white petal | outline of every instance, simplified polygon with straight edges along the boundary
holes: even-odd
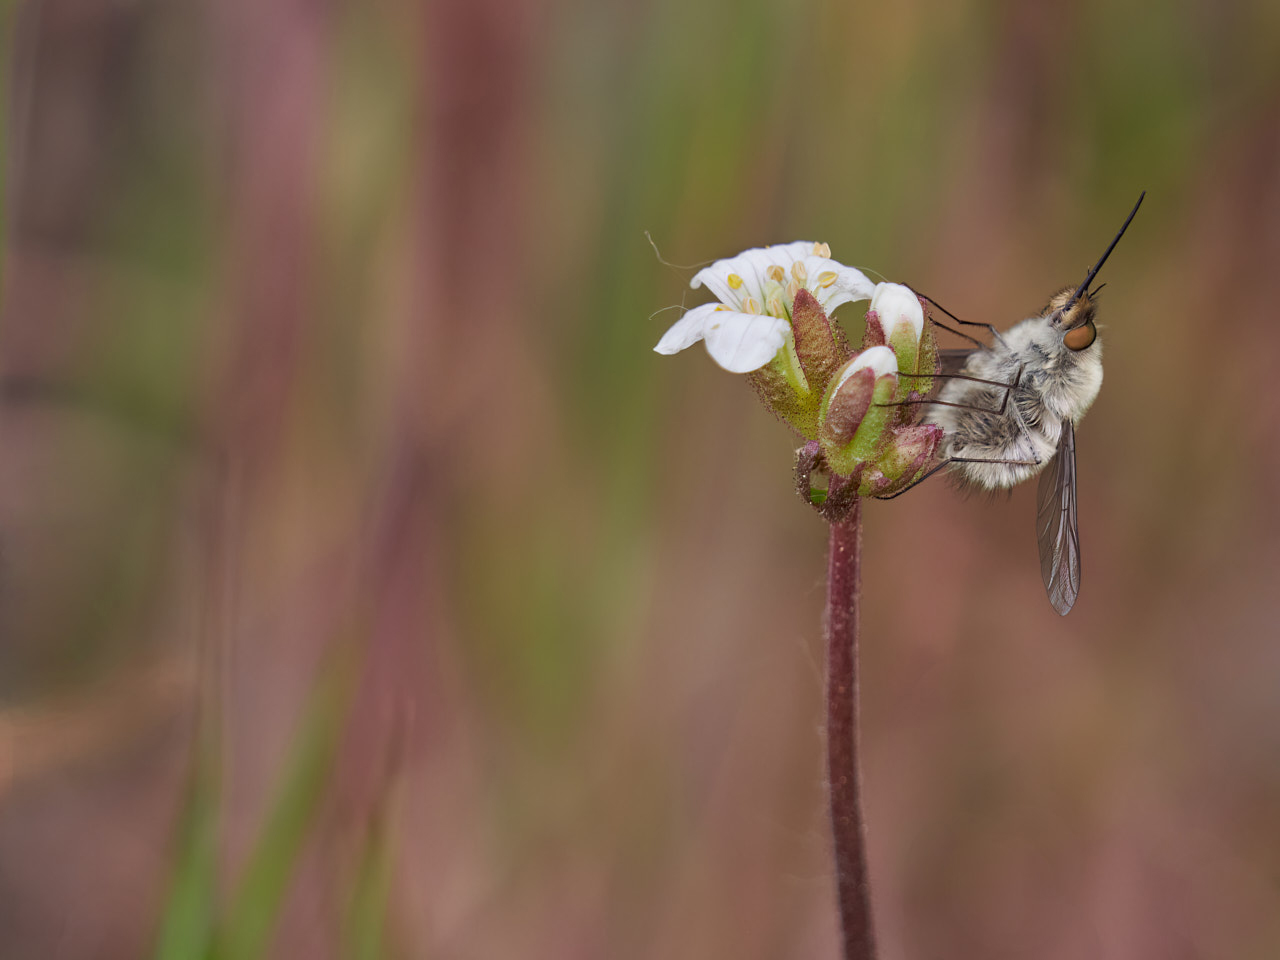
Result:
[[[817,244],[811,241],[797,241],[789,243],[773,245],[764,249],[774,255],[774,261],[789,269],[790,263],[804,258],[813,255]]]
[[[739,258],[750,262],[757,275],[763,279],[766,275],[768,268],[775,265],[780,267],[789,275],[791,263],[813,255],[814,243],[807,241],[797,241],[792,243],[773,245],[763,248],[755,248],[743,252]]]
[[[828,313],[844,303],[869,299],[873,296],[876,286],[866,275],[856,268],[846,266],[834,260],[813,256],[804,258],[808,279],[807,285]],[[829,282],[825,285],[821,282],[825,276]],[[831,280],[827,275],[834,273],[835,277]]]
[[[754,296],[762,305],[765,299],[763,293],[768,268],[774,264],[788,270],[792,262],[812,253],[814,244],[807,240],[761,248],[752,248],[734,257],[717,261],[694,275],[690,285],[695,289],[705,284],[722,303],[740,311],[746,296]],[[729,285],[728,276],[736,274],[743,282],[736,290]]]
[[[897,374],[897,358],[893,351],[887,346],[873,346],[861,352],[848,364],[842,372],[836,386],[837,390],[855,371],[865,368],[869,368],[873,370],[877,379],[882,376],[892,373]]]
[[[706,318],[703,334],[708,352],[722,368],[734,373],[749,373],[769,363],[785,343],[789,325],[787,320],[766,315],[748,314],[721,310]]]
[[[922,334],[924,325],[924,314],[919,300],[914,292],[904,285],[893,283],[881,283],[876,286],[870,306],[879,316],[881,325],[887,336],[891,333],[898,322],[905,321],[910,325],[918,342]]]
[[[690,285],[695,289],[705,284],[722,303],[736,310],[741,310],[745,297],[753,296],[758,300],[762,300],[763,283],[756,279],[756,274],[750,262],[740,255],[736,257],[717,261],[694,275]],[[742,282],[735,288],[730,284],[729,277],[735,275]]]
[[[708,316],[720,309],[719,305],[713,303],[699,306],[689,310],[666,332],[655,347],[655,352],[666,355],[678,353],[703,339],[705,326]]]

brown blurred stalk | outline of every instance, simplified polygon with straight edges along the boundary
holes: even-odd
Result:
[[[857,500],[847,518],[830,526],[827,605],[825,610],[828,787],[830,798],[838,897],[842,928],[845,960],[873,960],[875,955],[863,814],[861,807],[857,718],[858,680],[857,671],[860,588],[861,502]]]

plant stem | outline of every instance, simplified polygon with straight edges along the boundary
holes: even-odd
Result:
[[[863,814],[861,807],[858,744],[858,658],[861,528],[861,501],[856,501],[845,519],[830,525],[827,602],[824,623],[827,657],[827,761],[839,909],[841,920],[845,960],[874,960],[875,955]]]

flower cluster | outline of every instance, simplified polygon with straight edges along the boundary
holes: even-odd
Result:
[[[907,286],[891,283],[874,284],[862,272],[831,259],[828,246],[804,241],[749,250],[699,271],[690,283],[695,289],[705,285],[720,301],[691,308],[668,330],[654,350],[671,355],[702,341],[712,358],[727,371],[746,374],[765,404],[807,441],[796,457],[801,494],[827,517],[835,520],[859,496],[889,496],[905,488],[931,463],[941,439],[940,427],[920,423],[914,413],[938,371],[936,342],[925,320],[924,304]],[[829,314],[844,303],[870,300],[861,349],[854,351]],[[830,475],[827,491],[813,490],[810,479],[814,471]]]

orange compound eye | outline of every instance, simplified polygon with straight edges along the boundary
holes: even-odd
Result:
[[[1094,343],[1097,333],[1093,322],[1088,322],[1065,333],[1063,339],[1064,346],[1073,351],[1080,351],[1086,349]]]

